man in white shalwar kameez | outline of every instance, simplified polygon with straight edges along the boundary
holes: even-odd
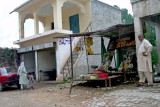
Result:
[[[24,65],[24,61],[23,63],[22,61],[18,69],[18,73],[20,77],[19,78],[19,83],[21,86],[21,90],[25,87],[23,86],[27,86],[28,89],[28,84],[29,82],[27,78],[27,72]]]
[[[146,78],[148,82],[147,86],[149,86],[153,85],[152,69],[152,65],[151,52],[153,47],[149,41],[145,39],[143,34],[139,34],[138,39],[139,39],[141,43],[139,48],[137,56],[138,56],[138,68],[139,78],[140,78],[138,86],[139,85],[144,85]]]

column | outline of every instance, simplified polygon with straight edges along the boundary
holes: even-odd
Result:
[[[138,38],[138,35],[141,33],[143,33],[142,27],[142,23],[141,19],[137,18],[139,17],[134,17],[134,27],[135,33],[136,47],[136,51],[137,53],[140,45],[140,42]]]
[[[60,40],[58,40],[56,44],[57,44],[56,49],[56,64],[57,76],[56,81],[59,82],[63,81],[63,71],[61,71],[62,69],[61,70],[60,59],[60,48],[59,50],[60,47],[58,41]]]
[[[159,71],[160,69],[160,24],[156,24],[155,26],[156,34],[157,48],[158,54],[158,62],[159,60],[158,64],[159,63],[158,65]]]
[[[22,19],[22,17],[19,13],[19,30],[18,28],[19,34],[19,39],[23,39],[24,37],[24,19]]]
[[[36,81],[39,82],[39,78],[38,65],[38,53],[39,52],[35,51],[35,69],[36,77]]]
[[[52,3],[53,9],[54,21],[54,25],[55,29],[62,29],[62,9],[63,3],[59,0],[54,0],[53,5]]]
[[[33,15],[34,15],[34,31],[35,35],[38,34],[39,34],[39,22],[38,17],[35,11]]]

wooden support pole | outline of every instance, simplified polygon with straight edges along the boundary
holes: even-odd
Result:
[[[119,55],[121,55],[122,48],[121,45],[121,31],[118,27],[118,32],[120,45],[120,50]],[[124,69],[124,57],[122,61],[120,62],[122,63],[123,61],[123,67],[121,72],[124,72],[124,82],[125,80],[125,71],[123,71]]]
[[[73,83],[73,60],[72,47],[72,39],[70,35],[70,47],[71,59],[71,77],[72,75],[71,80],[70,93],[68,94],[71,94]]]
[[[115,67],[117,67],[115,55],[116,53],[114,51],[114,57]]]
[[[107,89],[107,77],[105,80],[105,86]]]
[[[109,86],[111,89],[111,79],[109,79]]]

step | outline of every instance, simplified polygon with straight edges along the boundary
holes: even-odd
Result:
[[[66,66],[65,65],[64,70],[68,70],[68,66]],[[71,66],[69,66],[69,71],[71,68]]]
[[[64,74],[67,74],[68,72],[68,70],[64,70]]]
[[[66,76],[66,74],[68,78],[69,77],[69,74],[67,70],[64,70],[64,76]],[[62,73],[63,75],[63,72]],[[67,75],[67,74],[68,74],[68,75]]]
[[[85,45],[85,43],[83,42],[80,43],[82,44],[78,43],[76,47],[81,47]]]
[[[75,63],[77,61],[77,59],[80,53],[79,51],[77,56],[77,51],[75,49],[72,54],[73,54],[73,61]],[[67,70],[68,71],[68,65],[70,70],[71,69],[71,58],[69,58],[69,60],[68,60],[68,64],[67,63],[65,64],[64,70]],[[79,42],[76,47],[81,47],[81,48],[84,47],[85,43],[84,43],[84,38],[81,39],[81,43]],[[71,57],[71,56],[70,56]]]
[[[78,58],[76,54],[74,57],[73,55],[73,59],[74,61]],[[68,62],[71,62],[71,58],[69,58]]]

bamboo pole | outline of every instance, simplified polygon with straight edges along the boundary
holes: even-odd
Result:
[[[71,80],[70,93],[69,93],[70,95],[72,90],[73,84],[73,60],[72,47],[72,43],[71,34],[70,37],[70,47],[71,59]]]

